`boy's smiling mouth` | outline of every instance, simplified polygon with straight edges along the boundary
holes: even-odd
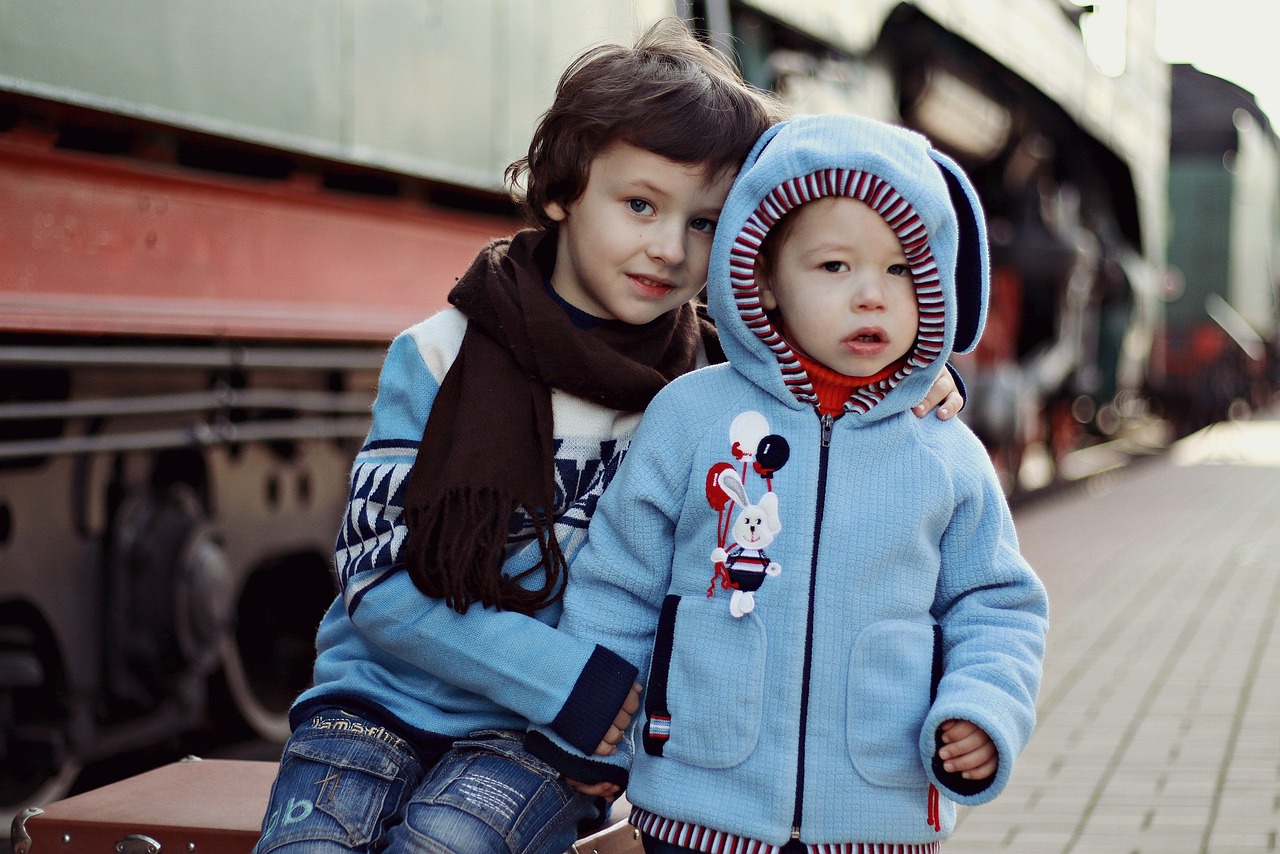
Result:
[[[627,274],[629,279],[638,292],[645,296],[655,298],[664,298],[677,289],[677,285],[667,280],[632,274]]]

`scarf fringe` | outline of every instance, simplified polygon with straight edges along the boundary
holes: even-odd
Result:
[[[541,515],[531,512],[540,549],[540,561],[514,577],[502,572],[506,551],[509,521],[521,505],[513,496],[490,488],[456,487],[442,493],[424,508],[405,511],[409,533],[404,550],[404,562],[414,583],[425,595],[442,600],[451,608],[463,614],[473,604],[531,614],[558,600],[563,592],[563,581],[567,574],[567,564],[552,528]],[[520,583],[538,571],[546,573],[542,587],[529,590]]]

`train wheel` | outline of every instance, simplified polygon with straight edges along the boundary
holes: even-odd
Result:
[[[0,812],[9,817],[27,806],[42,805],[65,795],[80,772],[80,764],[72,757],[68,693],[52,636],[31,607],[19,603],[0,606]]]
[[[334,596],[332,578],[325,563],[318,556],[304,555],[282,559],[251,574],[240,595],[234,631],[223,647],[224,678],[237,711],[259,737],[281,744],[289,735],[288,710],[294,699],[310,684],[315,652],[316,627]]]
[[[208,675],[218,667],[220,640],[228,634],[235,583],[219,535],[210,524],[193,487],[177,482],[163,489],[129,497],[117,511],[110,542],[106,619],[107,684],[117,703],[131,714],[159,705],[180,690],[181,683]]]

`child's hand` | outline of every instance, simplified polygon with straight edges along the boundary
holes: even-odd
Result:
[[[634,713],[638,710],[641,687],[640,683],[634,683],[630,692],[609,729],[595,751],[595,755],[612,755],[616,750],[616,745],[621,741],[630,725]]]
[[[579,793],[589,797],[602,797],[611,802],[620,794],[620,787],[616,784],[605,782],[590,784],[583,783],[566,777],[565,782],[572,788]]]
[[[944,369],[935,380],[929,391],[921,402],[913,407],[912,411],[918,417],[923,417],[936,407],[937,417],[942,420],[947,420],[955,416],[964,407],[964,399],[960,394],[954,379],[949,370]]]
[[[944,722],[940,727],[943,744],[937,755],[943,762],[943,767],[947,772],[958,773],[966,780],[984,780],[994,775],[998,767],[998,753],[989,735],[972,722],[953,719]]]

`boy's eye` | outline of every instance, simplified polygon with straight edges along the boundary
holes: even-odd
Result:
[[[717,223],[716,221],[704,218],[696,218],[691,221],[690,226],[695,231],[711,234],[714,233]]]
[[[835,273],[844,272],[847,268],[843,261],[827,261],[821,265],[823,270],[830,273]]]
[[[911,274],[910,268],[904,264],[891,264],[887,270],[888,274],[894,276],[910,276]]]
[[[627,203],[632,213],[643,215],[652,212],[652,206],[647,202],[641,199],[629,199]]]

